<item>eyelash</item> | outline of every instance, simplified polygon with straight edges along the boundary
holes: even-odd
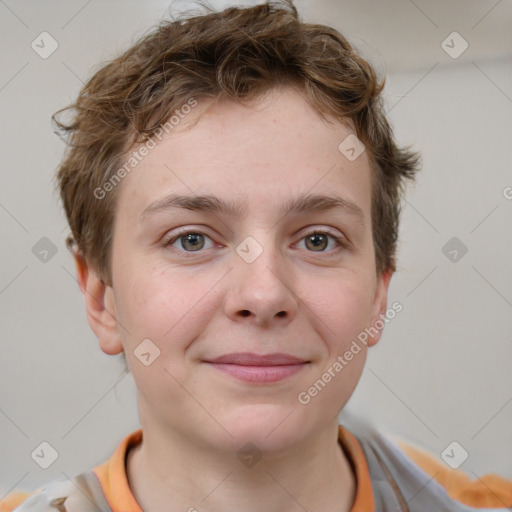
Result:
[[[317,234],[329,236],[338,243],[339,247],[328,251],[318,251],[321,254],[325,254],[336,253],[343,249],[347,249],[349,245],[348,241],[343,237],[339,236],[330,230],[322,229],[324,230],[313,230],[310,232],[305,234],[300,240],[301,241],[310,236]],[[207,234],[202,232],[203,231],[189,229],[176,234],[162,243],[164,247],[168,248],[178,240],[183,237],[189,234],[195,234],[202,235],[213,241]],[[201,249],[197,251],[187,251],[183,249],[177,249],[179,252],[185,254],[188,258],[205,251]],[[316,251],[309,251],[307,252],[315,253]]]

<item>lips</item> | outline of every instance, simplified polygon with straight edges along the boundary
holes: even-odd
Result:
[[[209,360],[207,362],[222,364],[232,364],[244,366],[276,366],[302,364],[308,361],[283,353],[277,353],[265,355],[259,355],[251,353],[233,353],[221,356],[215,359]]]
[[[296,374],[302,370],[309,362],[288,354],[278,353],[263,355],[259,355],[251,353],[231,353],[204,362],[213,368],[223,373],[242,381],[254,383],[271,383],[283,380]]]

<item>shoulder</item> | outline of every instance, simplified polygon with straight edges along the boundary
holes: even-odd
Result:
[[[134,498],[130,498],[128,485],[125,470],[125,458],[128,450],[142,441],[142,430],[141,428],[125,436],[109,459],[95,467],[70,479],[66,478],[53,481],[32,492],[16,489],[0,500],[0,512],[42,512],[60,510],[58,502],[51,504],[53,500],[66,497],[65,507],[72,510],[88,511],[92,504],[94,512],[98,512],[98,503],[101,509],[109,510],[109,504],[110,500],[123,504],[128,500],[129,504],[136,510]]]
[[[0,502],[0,512],[55,512],[55,510],[89,512],[106,511],[110,509],[101,490],[101,486],[95,473],[91,470],[71,478],[64,478],[52,481],[36,491],[29,493],[17,491],[11,493]]]
[[[73,492],[75,486],[71,480],[55,480],[32,492],[28,492],[17,490],[10,493],[0,501],[0,512],[26,511],[35,512],[40,512],[55,511],[57,506],[63,503]]]
[[[3,498],[0,502],[0,512],[11,512],[22,503],[30,496],[34,494],[39,491],[30,492],[18,491],[13,491]]]
[[[450,497],[466,505],[475,507],[479,506],[496,507],[512,507],[512,481],[495,474],[489,474],[473,479],[463,471],[456,469],[452,469],[428,451],[418,447],[407,441],[400,439],[393,439],[401,449],[417,466],[443,486]]]

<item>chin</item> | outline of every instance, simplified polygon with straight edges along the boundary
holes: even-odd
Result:
[[[310,425],[311,415],[309,421],[297,410],[277,404],[257,404],[241,406],[235,409],[222,423],[233,437],[229,442],[238,449],[250,442],[263,452],[270,452],[286,449],[307,436],[308,432],[315,425]]]

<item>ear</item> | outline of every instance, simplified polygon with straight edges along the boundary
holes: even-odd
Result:
[[[115,355],[123,352],[123,346],[116,317],[116,313],[113,289],[98,278],[93,269],[89,267],[85,259],[79,252],[75,251],[73,255],[75,262],[79,286],[85,300],[88,322],[92,330],[97,336],[101,350],[108,355]]]
[[[374,346],[380,339],[384,327],[378,328],[382,322],[385,326],[384,318],[387,310],[387,297],[389,285],[393,272],[391,269],[387,269],[381,273],[377,281],[371,316],[370,324],[368,328],[369,334],[367,342],[368,346]],[[378,333],[374,333],[377,329]]]

